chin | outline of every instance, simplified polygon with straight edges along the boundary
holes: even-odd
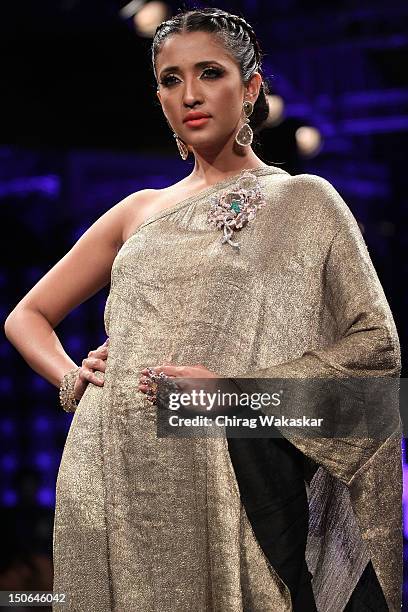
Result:
[[[217,147],[224,146],[230,138],[230,134],[217,134],[212,131],[208,130],[202,130],[201,132],[196,134],[190,135],[189,139],[184,141],[187,144],[195,148],[206,147]]]

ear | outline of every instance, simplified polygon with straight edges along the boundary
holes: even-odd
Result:
[[[254,103],[258,97],[262,82],[262,75],[258,72],[255,71],[246,85],[246,93],[250,101]]]
[[[161,92],[160,91],[157,87],[156,94],[159,100],[161,105],[162,111],[168,123],[169,123],[167,117],[167,116],[163,108],[161,96]],[[170,124],[169,125],[171,128]]]
[[[163,114],[168,125],[171,130],[173,130],[173,129],[168,119],[163,107],[161,98],[161,94],[159,88],[156,89],[156,94],[160,102]]]

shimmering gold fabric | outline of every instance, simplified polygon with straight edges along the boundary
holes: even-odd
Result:
[[[235,176],[156,214],[141,225],[120,249],[113,265],[111,288],[105,311],[105,325],[110,342],[104,387],[89,385],[72,420],[58,475],[54,538],[55,591],[67,591],[71,603],[54,610],[113,612],[291,612],[290,592],[270,565],[255,537],[240,498],[225,438],[156,438],[156,410],[137,389],[138,373],[143,367],[158,365],[169,358],[177,365],[201,363],[223,376],[238,378],[256,376],[285,377],[353,375],[399,376],[400,368],[399,343],[393,319],[354,217],[333,187],[321,177],[306,174],[293,177],[277,167],[255,169],[269,202],[252,223],[239,231],[240,253],[220,241],[220,232],[207,225],[208,197],[234,183]],[[309,487],[310,525],[306,556],[319,612],[342,612],[370,557],[392,611],[399,610],[402,573],[400,435],[398,431],[385,442],[354,446],[345,440],[297,439],[294,444],[320,465]]]

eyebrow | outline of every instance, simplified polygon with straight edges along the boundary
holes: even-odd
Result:
[[[212,64],[216,64],[222,67],[220,63],[215,60],[205,60],[203,61],[198,62],[193,66],[196,68],[203,68],[207,66]],[[179,66],[168,66],[163,69],[160,73],[160,77],[169,72],[175,72],[179,70],[180,70]]]

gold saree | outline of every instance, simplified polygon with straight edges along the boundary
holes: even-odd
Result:
[[[137,389],[138,374],[143,367],[158,365],[170,358],[175,365],[200,363],[224,377],[239,378],[265,377],[400,376],[399,342],[393,318],[356,221],[341,197],[327,181],[311,174],[292,176],[273,165],[250,171],[257,176],[267,201],[254,221],[235,234],[241,245],[240,251],[220,242],[221,233],[206,222],[210,197],[233,185],[237,177],[231,177],[151,217],[123,244],[113,264],[110,291],[105,310],[105,328],[110,340],[104,387],[88,386],[72,419],[58,475],[54,533],[54,591],[67,593],[68,605],[54,605],[54,610],[89,612],[291,612],[290,592],[264,555],[242,505],[225,438],[157,438],[156,433],[156,410]],[[346,439],[296,439],[290,441],[319,466],[308,489],[310,518],[306,556],[319,612],[342,612],[370,558],[391,611],[400,610],[402,577],[401,476],[400,431],[398,427],[386,440],[359,444]]]

